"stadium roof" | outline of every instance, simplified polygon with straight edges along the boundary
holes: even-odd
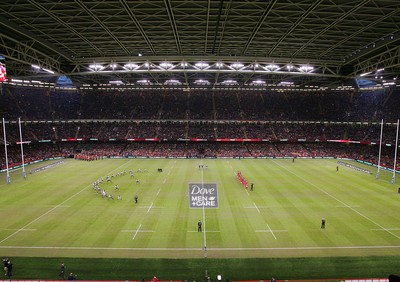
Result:
[[[315,85],[319,87],[357,86],[354,78],[361,76],[364,80],[391,81],[400,74],[400,0],[348,0],[344,1],[322,0],[272,0],[268,1],[222,0],[218,1],[162,0],[135,1],[121,0],[64,0],[60,1],[16,0],[2,0],[0,4],[0,45],[1,55],[6,58],[8,75],[12,78],[54,81],[61,75],[67,75],[77,86],[110,83],[140,87],[219,88],[238,88],[295,85]]]

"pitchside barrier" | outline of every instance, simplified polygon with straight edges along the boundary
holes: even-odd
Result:
[[[342,161],[340,161],[336,162],[340,165],[353,169],[357,171],[358,171],[368,174],[372,174],[372,172],[366,169],[359,167],[356,166],[351,164],[346,163]]]

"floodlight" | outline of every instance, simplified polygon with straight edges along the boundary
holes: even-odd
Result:
[[[138,65],[133,63],[128,63],[123,66],[126,68],[132,70],[138,68]]]
[[[178,85],[182,84],[179,80],[173,79],[169,79],[171,80],[166,80],[164,84],[174,85]]]
[[[308,72],[313,70],[314,68],[312,66],[304,65],[303,67],[302,65],[299,69],[302,71]]]
[[[243,67],[245,66],[241,63],[233,63],[231,66],[234,68],[238,69]]]
[[[382,84],[385,86],[394,85],[395,85],[395,82],[387,82]]]
[[[251,84],[259,84],[257,85],[261,84],[265,84],[266,82],[262,80],[255,80],[251,82],[253,83]]]
[[[287,65],[286,67],[289,71],[295,67],[292,65]]]
[[[268,69],[275,70],[279,68],[280,67],[274,64],[270,64],[265,67]]]
[[[43,70],[49,73],[54,74],[55,72],[51,70],[43,68],[42,67]]]
[[[196,79],[194,83],[198,85],[208,85],[211,83],[207,80],[199,79],[197,81]]]
[[[160,66],[164,68],[170,68],[174,65],[171,63],[167,62],[164,62],[160,63]]]
[[[278,85],[283,86],[290,86],[294,84],[293,82],[289,81],[280,81],[282,82],[278,83]]]
[[[89,68],[96,70],[103,68],[102,67],[102,65],[98,64],[93,64],[89,65]]]
[[[116,85],[125,84],[120,80],[112,80],[114,81],[109,81],[110,84],[118,84]]]
[[[200,63],[196,63],[195,66],[197,66],[197,67],[202,69],[207,67],[210,65],[208,63],[202,62],[198,62]]]
[[[222,82],[222,84],[231,85],[237,84],[237,81],[235,80],[226,80]]]

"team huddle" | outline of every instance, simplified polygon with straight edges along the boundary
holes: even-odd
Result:
[[[115,199],[113,193],[117,195],[116,199],[120,201],[122,200],[122,196],[120,192],[120,188],[119,184],[116,183],[120,177],[127,175],[127,171],[121,171],[116,174],[112,174],[99,179],[93,183],[93,189],[103,198],[109,200],[113,200]],[[135,177],[135,174],[133,170],[129,170],[129,175],[132,180],[134,177],[135,179],[135,184],[139,185],[141,182],[140,178],[136,178]],[[138,168],[135,172],[139,174],[143,172],[148,172],[147,168],[142,170],[143,169]],[[135,203],[138,203],[138,197],[136,194],[134,198]],[[113,188],[111,188],[110,188],[110,184],[113,184]],[[113,191],[112,193],[109,189],[112,189]],[[103,186],[108,186],[107,188]]]

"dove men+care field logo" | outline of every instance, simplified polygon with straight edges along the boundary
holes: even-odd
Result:
[[[216,183],[189,183],[189,200],[190,208],[218,208],[218,191]]]

